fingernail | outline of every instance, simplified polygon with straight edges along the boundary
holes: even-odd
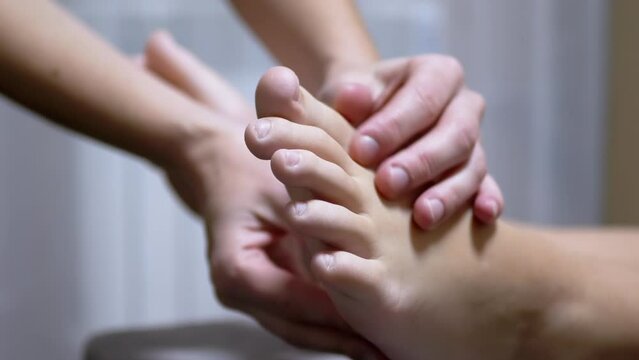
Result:
[[[296,216],[300,216],[304,214],[306,212],[307,208],[307,204],[303,202],[298,202],[293,205],[293,209]]]
[[[287,151],[285,155],[286,165],[292,167],[300,163],[301,157],[298,151]]]
[[[360,162],[367,165],[373,162],[376,158],[379,151],[379,145],[377,141],[373,138],[367,135],[363,135],[358,137],[356,141],[355,146],[356,152]]]
[[[440,221],[444,214],[444,206],[442,202],[438,199],[429,199],[426,203],[430,213],[431,217],[432,224],[434,224]]]
[[[333,269],[335,265],[335,260],[334,256],[329,254],[324,253],[318,255],[318,260],[324,269],[329,271]]]
[[[271,123],[269,120],[263,119],[258,119],[254,126],[258,139],[261,139],[268,135],[269,132],[271,128]]]
[[[408,187],[410,180],[408,174],[404,168],[400,166],[391,166],[389,173],[390,180],[389,184],[392,192],[396,195],[404,191]]]

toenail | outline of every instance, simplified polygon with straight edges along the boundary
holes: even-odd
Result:
[[[410,180],[407,171],[403,167],[394,165],[390,167],[389,174],[390,179],[389,183],[392,193],[396,195],[404,191],[408,187]]]
[[[440,221],[444,214],[444,206],[441,200],[437,199],[428,199],[426,203],[427,206],[430,213],[431,219],[431,223],[434,224]]]
[[[300,216],[304,214],[306,212],[307,208],[307,204],[303,202],[298,202],[293,205],[293,209],[296,216]]]
[[[376,158],[379,151],[379,145],[377,141],[372,137],[367,135],[362,136],[358,137],[355,144],[355,148],[359,161],[365,165],[371,164]]]
[[[285,153],[285,157],[286,165],[292,167],[298,165],[301,159],[300,153],[296,151],[288,151]]]
[[[271,128],[271,121],[264,119],[258,119],[254,126],[258,139],[261,139],[268,135],[269,132]]]
[[[328,271],[332,270],[335,266],[335,258],[333,255],[324,253],[318,255],[318,260],[324,269]]]

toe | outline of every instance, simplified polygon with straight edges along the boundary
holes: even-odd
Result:
[[[273,118],[262,118],[250,123],[245,132],[245,141],[250,151],[259,158],[269,160],[276,151],[282,149],[298,149],[311,151],[326,161],[332,162],[341,167],[348,172],[354,171],[358,168],[355,163],[341,146],[336,141],[320,128],[293,123],[284,119],[275,117]]]
[[[261,79],[256,90],[256,106],[258,117],[280,117],[301,124],[320,127],[345,148],[354,131],[351,125],[337,112],[314,97],[307,91],[299,85],[299,80],[293,71],[284,67],[276,67],[269,70]]]
[[[380,295],[380,283],[383,278],[384,272],[382,263],[377,260],[366,259],[345,251],[336,251],[319,253],[313,257],[311,265],[311,271],[313,275],[332,295],[336,295],[348,298],[357,301],[369,301],[373,299],[377,299]]]
[[[340,167],[319,157],[313,153],[305,150],[290,150],[282,149],[275,152],[271,160],[271,167],[274,174],[287,188],[302,188],[310,192],[316,197],[347,208],[354,212],[361,212],[363,201],[361,191],[356,181]]]
[[[293,203],[289,206],[287,222],[296,234],[303,238],[310,238],[318,240],[331,247],[351,252],[364,257],[370,257],[373,252],[372,237],[373,226],[369,219],[365,216],[354,213],[344,207],[321,200],[310,200],[310,201]]]

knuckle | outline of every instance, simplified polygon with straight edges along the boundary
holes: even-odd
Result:
[[[452,209],[452,212],[454,212],[456,208],[460,206],[469,196],[466,192],[463,184],[459,184],[451,187],[445,194],[442,198],[446,209]]]
[[[465,154],[470,154],[473,150],[477,141],[478,137],[478,132],[476,128],[472,126],[458,126],[455,130],[455,135],[453,145],[461,152]]]
[[[414,156],[413,166],[407,166],[406,169],[411,180],[416,181],[427,181],[431,179],[435,174],[436,168],[434,157],[430,152],[426,151],[421,151]]]
[[[398,145],[402,142],[403,138],[402,114],[396,111],[395,111],[388,114],[379,125],[375,132],[375,139],[379,140],[379,145],[382,147],[387,146],[392,148]]]
[[[422,110],[424,119],[427,121],[434,119],[439,115],[441,106],[436,94],[433,93],[426,85],[420,84],[422,86],[415,86],[414,89],[416,101],[419,103]]]

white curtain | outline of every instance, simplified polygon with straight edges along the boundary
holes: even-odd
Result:
[[[525,220],[555,224],[586,224],[599,222],[601,217],[605,127],[607,28],[607,2],[595,0],[579,1],[532,0],[515,2],[506,0],[476,1],[452,0],[446,2],[449,8],[446,25],[448,50],[459,57],[466,66],[468,82],[487,98],[488,107],[483,132],[490,165],[506,194],[508,214]]]
[[[51,126],[7,101],[0,100],[0,359],[78,359],[83,342],[94,332],[113,328],[236,317],[218,305],[211,294],[204,255],[204,239],[202,226],[181,207],[157,172],[137,159]],[[475,1],[469,0],[439,1],[402,0],[394,1],[359,1],[370,29],[385,57],[444,51],[458,55],[466,65],[468,82],[486,96],[489,108],[483,134],[491,168],[506,193],[508,216],[546,223],[595,223],[599,220],[604,106],[605,3],[596,1]],[[129,1],[67,0],[60,2],[127,53],[139,52],[152,29],[168,28],[183,43],[242,89],[250,99],[258,77],[272,62],[222,2],[206,0],[147,0]]]

